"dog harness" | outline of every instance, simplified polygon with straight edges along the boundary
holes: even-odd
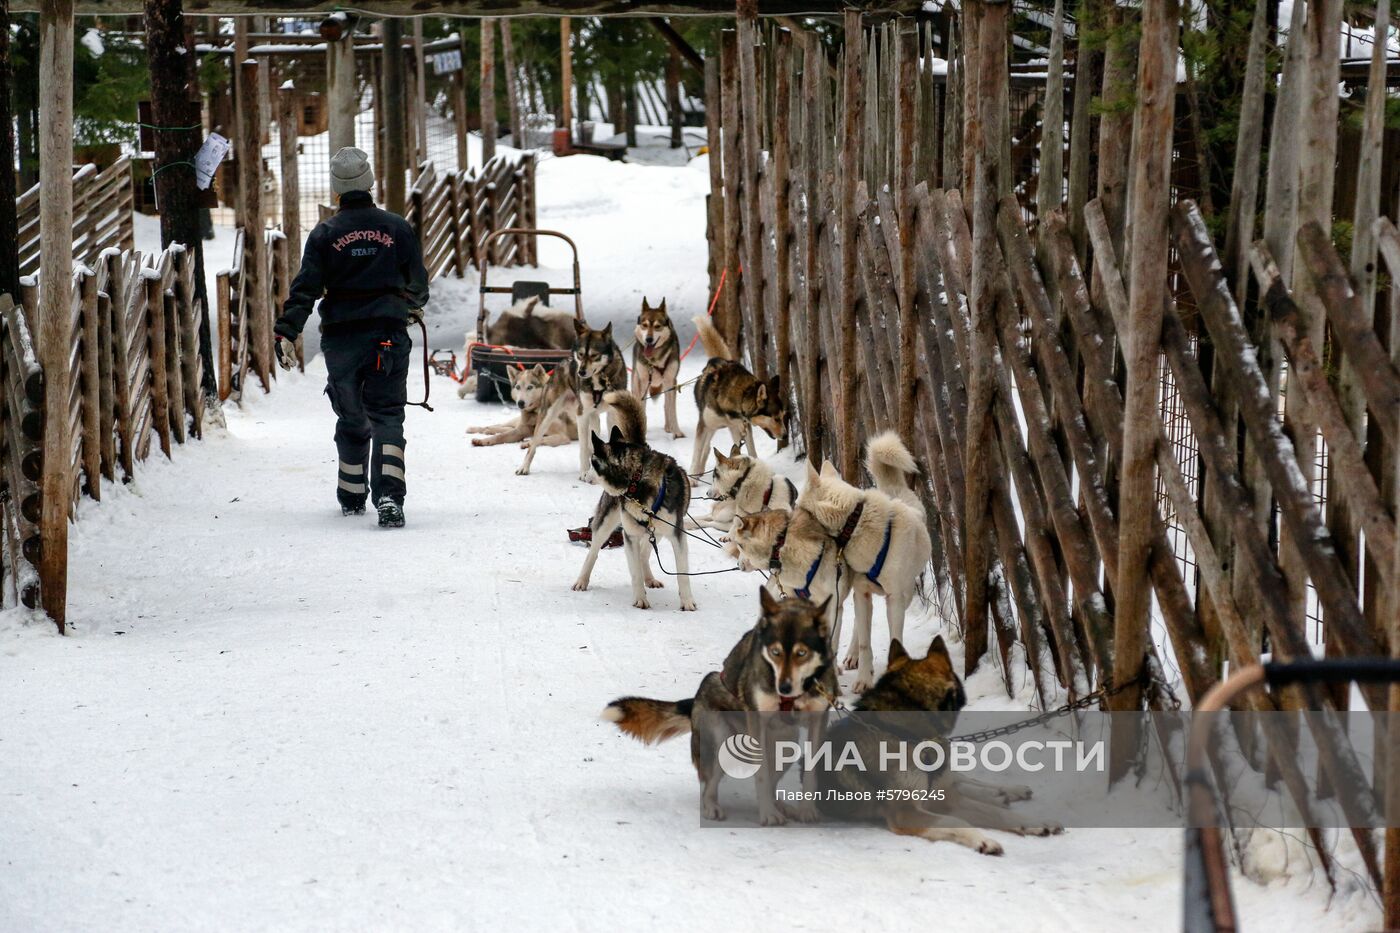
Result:
[[[812,583],[824,557],[825,549],[824,547],[816,559],[810,566],[807,572],[804,585],[794,591],[794,595],[804,599],[809,599]],[[770,556],[769,569],[776,573],[781,571],[781,551],[785,544],[786,532],[786,526],[776,539]]]
[[[891,545],[893,521],[891,519],[887,524],[882,546],[876,557],[872,567],[863,574],[873,583],[876,582],[881,573]],[[865,502],[860,502],[848,517],[842,528],[834,538],[838,548],[843,551],[853,536],[856,527],[863,512]]]

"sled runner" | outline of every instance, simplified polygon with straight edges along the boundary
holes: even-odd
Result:
[[[465,374],[477,374],[476,399],[484,402],[497,400],[508,403],[511,399],[507,368],[512,366],[527,367],[540,363],[549,371],[569,357],[570,349],[544,349],[501,346],[477,341],[469,346]],[[573,287],[555,287],[546,282],[519,279],[508,286],[488,285],[488,262],[481,262],[480,304],[476,330],[477,335],[487,334],[487,296],[494,294],[509,295],[512,304],[538,295],[545,304],[552,295],[572,295],[574,299],[574,316],[583,321],[580,268],[576,243],[565,234],[552,230],[517,228],[508,228],[491,233],[481,245],[481,255],[489,255],[490,244],[497,238],[520,235],[557,237],[567,243],[572,251]]]

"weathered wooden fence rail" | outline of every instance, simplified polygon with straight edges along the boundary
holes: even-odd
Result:
[[[535,192],[535,153],[526,153],[517,158],[498,155],[479,168],[451,173],[439,173],[430,162],[422,165],[410,193],[406,217],[419,234],[429,275],[436,277],[451,270],[458,276],[466,274],[468,266],[533,264],[537,260],[535,238],[523,235],[497,239],[486,248],[485,241],[493,231],[515,227],[534,228],[537,223]],[[489,249],[489,255],[483,256],[483,249]]]
[[[110,248],[98,255],[94,267],[80,266],[74,274],[73,342],[70,360],[69,449],[63,452],[72,478],[71,517],[81,494],[100,500],[102,480],[132,480],[137,464],[149,456],[154,442],[169,457],[173,445],[200,434],[203,418],[202,368],[196,338],[203,312],[195,299],[193,264],[183,249],[174,247],[154,257]],[[38,288],[26,286],[17,307],[8,296],[0,296],[0,394],[4,395],[0,410],[0,515],[4,578],[0,598],[34,608],[40,604],[40,571],[44,542],[40,527],[42,508],[39,480],[46,448],[42,415],[46,382],[35,351]]]
[[[130,159],[124,156],[110,166],[100,170],[93,164],[82,165],[73,175],[73,248],[75,261],[92,265],[105,249],[129,250],[134,248],[133,189]],[[21,275],[31,275],[38,269],[40,233],[39,188],[36,184],[17,199],[20,265]]]

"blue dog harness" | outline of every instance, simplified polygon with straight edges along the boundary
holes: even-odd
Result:
[[[874,584],[881,573],[891,545],[893,520],[890,520],[887,525],[882,546],[871,568],[863,574]],[[864,502],[860,502],[848,517],[841,530],[835,537],[835,541],[839,550],[843,551],[849,542],[863,513]]]
[[[819,569],[825,554],[824,546],[817,558],[810,566],[807,572],[804,585],[794,591],[795,596],[805,599],[810,599],[811,585]],[[786,527],[775,541],[770,557],[769,569],[778,574],[781,570],[781,551],[785,544]]]
[[[649,515],[654,516],[663,503],[667,488],[666,477],[663,473],[654,501],[648,511]],[[640,504],[640,500],[636,499],[637,486],[640,481],[640,474],[631,477],[626,491],[628,496]]]

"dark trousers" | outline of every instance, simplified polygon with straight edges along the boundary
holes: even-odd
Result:
[[[402,503],[406,491],[404,471],[404,421],[411,342],[403,325],[357,331],[323,334],[321,346],[328,372],[327,394],[338,419],[334,437],[339,459],[337,495],[342,504],[362,504],[367,491],[376,503],[385,495]]]

